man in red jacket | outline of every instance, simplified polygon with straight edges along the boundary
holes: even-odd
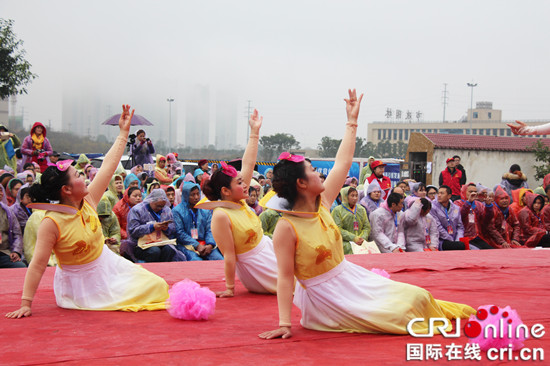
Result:
[[[385,168],[386,164],[379,160],[371,162],[370,166],[373,173],[368,177],[366,181],[368,184],[372,183],[376,178],[381,188],[382,192],[381,199],[385,200],[389,194],[391,187],[391,182],[390,178],[384,175]],[[366,184],[365,191],[366,191],[368,186]]]
[[[452,191],[452,201],[460,200],[461,196],[461,186],[460,181],[462,177],[462,174],[460,170],[456,169],[456,163],[453,157],[446,160],[447,168],[440,173],[439,180],[439,186],[445,185],[450,187]]]

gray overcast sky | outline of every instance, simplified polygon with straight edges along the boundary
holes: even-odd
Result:
[[[493,101],[495,109],[503,109],[503,119],[550,119],[550,110],[546,90],[550,82],[550,49],[548,45],[550,2],[542,0],[524,1],[423,1],[218,1],[74,1],[70,0],[38,1],[0,0],[0,17],[15,20],[15,33],[22,39],[34,72],[40,75],[29,87],[29,95],[20,97],[18,107],[25,107],[25,124],[35,121],[51,122],[54,127],[61,127],[62,90],[95,87],[104,92],[112,106],[129,103],[160,127],[168,118],[167,96],[175,97],[175,118],[183,124],[184,93],[194,84],[208,84],[212,91],[227,90],[238,98],[240,120],[244,125],[246,100],[250,99],[264,117],[263,134],[290,132],[305,146],[315,147],[323,135],[341,138],[345,117],[343,97],[351,86],[365,93],[360,119],[360,136],[365,137],[367,122],[384,120],[386,108],[424,112],[424,120],[441,120],[443,113],[442,97],[443,83],[448,83],[449,96],[446,120],[458,120],[470,105],[470,90],[465,84],[475,80],[474,101]],[[239,142],[244,144],[245,128],[239,126]]]

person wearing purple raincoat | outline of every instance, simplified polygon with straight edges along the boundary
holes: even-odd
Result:
[[[388,196],[388,200],[381,204],[379,208],[372,212],[370,216],[371,233],[370,237],[377,245],[381,253],[402,252],[405,250],[405,244],[398,244],[398,235],[400,218],[403,212],[401,212],[403,205],[403,197],[397,193],[391,193]]]
[[[15,203],[11,206],[9,208],[16,218],[19,223],[20,227],[21,234],[24,234],[25,227],[29,217],[32,213],[32,210],[26,207],[27,204],[30,203],[30,198],[28,194],[30,187],[28,184],[24,184],[19,190],[17,194]]]
[[[170,239],[174,239],[176,234],[176,228],[168,199],[163,189],[154,189],[142,202],[132,207],[128,214],[127,233],[128,231],[129,246],[133,248],[133,252],[136,258],[148,262],[159,262],[182,261],[186,260],[185,255],[177,250],[174,245],[155,246],[145,249],[140,248],[137,244],[140,238],[155,231],[162,231],[163,234]]]
[[[16,217],[5,203],[0,201],[0,229],[1,233],[0,250],[0,268],[22,268],[26,267],[25,263],[22,261],[23,251],[23,243],[21,229]]]
[[[367,211],[367,216],[370,220],[370,214],[381,206],[379,205],[385,201],[381,198],[382,194],[382,190],[380,186],[376,180],[368,186],[366,194],[359,202]]]
[[[443,185],[438,190],[437,198],[432,201],[432,207],[430,214],[434,217],[439,233],[439,250],[462,250],[466,249],[466,245],[458,240],[464,236],[464,227],[462,221],[459,207],[451,201],[452,191],[450,187]]]
[[[133,162],[133,166],[139,165],[150,164],[154,164],[153,155],[155,154],[155,150],[151,140],[147,138],[144,130],[138,130],[136,133],[136,140],[132,146]]]

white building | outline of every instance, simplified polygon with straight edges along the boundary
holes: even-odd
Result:
[[[439,186],[439,173],[446,168],[446,159],[457,155],[461,157],[461,163],[465,169],[468,182],[480,183],[491,188],[500,183],[503,173],[508,172],[511,164],[519,164],[523,172],[527,177],[529,187],[534,188],[542,184],[542,180],[535,180],[535,163],[534,154],[530,147],[537,141],[531,138],[518,137],[474,136],[469,135],[457,136],[443,134],[415,133],[411,135],[403,169],[409,172],[409,176],[415,180]],[[550,147],[550,139],[540,139],[544,145]]]
[[[404,121],[400,119],[395,120],[379,121],[368,123],[367,128],[367,141],[375,144],[379,142],[388,140],[393,143],[400,141],[406,143],[408,142],[413,132],[464,135],[512,137],[512,133],[507,124],[514,122],[513,120],[507,121],[502,121],[502,110],[493,109],[492,102],[478,102],[475,109],[468,109],[467,116],[459,121],[444,122],[440,121],[416,121],[412,120]],[[550,122],[546,120],[538,121],[522,121],[530,125],[538,125]],[[530,136],[530,138],[548,137],[544,136]]]

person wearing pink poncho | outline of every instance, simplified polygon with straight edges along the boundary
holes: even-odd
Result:
[[[541,195],[537,195],[530,192],[526,192],[527,205],[519,212],[518,217],[521,230],[521,236],[520,238],[523,244],[527,247],[534,247],[538,246],[545,247],[550,247],[550,237],[542,220],[541,214],[541,210],[544,205],[544,199]]]

